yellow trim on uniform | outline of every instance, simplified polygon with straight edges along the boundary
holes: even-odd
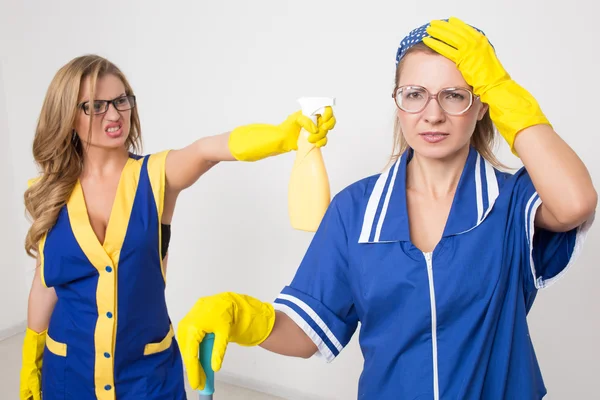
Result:
[[[40,275],[41,281],[44,287],[48,287],[46,284],[44,274],[44,249],[47,233],[45,233],[40,240],[38,244],[38,248],[40,267]],[[34,184],[41,180],[42,176],[37,176],[39,177],[32,178],[27,181],[28,187],[29,188]]]
[[[116,340],[117,324],[117,275],[120,252],[127,229],[141,168],[141,161],[130,158],[122,171],[107,227],[104,243],[100,243],[91,226],[81,183],[77,181],[67,205],[72,230],[77,241],[88,259],[98,271],[99,275],[96,296],[98,319],[94,335],[95,349],[95,362],[94,369],[96,398],[100,400],[115,400],[114,377],[114,352]],[[112,313],[112,319],[107,316],[108,312]]]
[[[127,231],[136,194],[143,160],[143,158],[137,160],[130,158],[122,173],[110,217],[103,246],[113,261],[116,268],[114,272],[118,272],[118,267],[120,254]],[[110,359],[113,360],[117,333],[118,317],[117,309],[119,297],[115,296],[114,314],[113,318],[115,325],[113,332],[113,351]],[[115,278],[115,293],[118,293],[118,280]],[[98,336],[98,329],[96,334]]]
[[[48,287],[46,283],[45,276],[44,277],[45,267],[45,263],[44,252],[45,244],[47,236],[47,233],[45,233],[40,240],[38,247],[39,256],[40,270],[40,274],[41,282],[44,287]]]
[[[166,350],[170,348],[174,335],[174,330],[171,324],[169,331],[163,340],[159,343],[151,343],[146,345],[144,351],[144,355],[146,356],[158,353]]]
[[[88,259],[98,271],[99,275],[96,295],[97,299],[98,319],[95,332],[95,364],[94,368],[96,397],[101,400],[114,400],[115,398],[113,370],[114,366],[112,358],[105,358],[103,352],[112,352],[114,347],[113,340],[113,332],[116,328],[115,318],[110,319],[105,316],[108,311],[116,314],[115,300],[116,296],[116,271],[113,263],[100,244],[90,224],[81,183],[77,181],[67,205],[69,215],[74,236]],[[105,385],[110,385],[112,390],[104,390]],[[106,270],[107,266],[113,270],[109,274]]]
[[[41,177],[34,177],[36,178],[32,178],[27,181],[28,185],[28,188],[32,186],[32,185],[36,183],[40,180],[41,180]]]
[[[112,265],[112,260],[104,250],[92,228],[90,223],[81,182],[77,181],[74,187],[67,205],[67,209],[73,233],[78,243],[89,260],[97,269],[103,271],[105,267]]]
[[[102,246],[115,265],[118,265],[120,253],[127,230],[139,179],[142,164],[142,160],[136,160],[130,157],[127,163],[123,170],[119,183],[106,230],[105,240]]]
[[[157,206],[158,220],[158,247],[161,270],[163,277],[166,283],[166,272],[163,263],[161,247],[162,247],[162,233],[161,224],[164,206],[164,198],[166,187],[166,159],[170,150],[166,150],[161,152],[150,155],[148,162],[148,172],[154,198]]]
[[[67,355],[67,346],[65,343],[61,343],[54,340],[47,334],[46,335],[46,345],[49,351],[54,354],[58,356],[66,357]]]

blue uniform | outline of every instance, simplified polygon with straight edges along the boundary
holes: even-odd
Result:
[[[551,284],[571,265],[592,221],[565,233],[556,233],[534,228],[534,216],[541,201],[526,170],[522,169],[513,175],[498,171],[471,147],[441,240],[432,253],[423,253],[410,242],[406,199],[406,168],[413,151],[408,149],[387,171],[352,184],[335,196],[293,280],[275,300],[275,308],[288,314],[311,338],[326,361],[332,361],[349,341],[360,323],[360,344],[364,358],[364,368],[359,382],[358,399],[378,400],[455,399],[468,400],[541,399],[546,392],[529,334],[526,318],[538,290]]]
[[[160,221],[162,216],[165,184],[165,152],[143,157],[131,155],[121,175],[104,242],[100,243],[91,227],[81,185],[77,183],[66,205],[61,209],[55,225],[40,242],[41,277],[44,285],[55,289],[58,299],[50,320],[42,370],[42,390],[44,400],[63,399],[99,399],[103,400],[152,399],[185,399],[182,362],[167,309],[164,292],[165,278],[160,249]]]

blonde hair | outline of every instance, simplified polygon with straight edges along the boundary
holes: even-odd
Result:
[[[33,142],[33,156],[41,175],[24,193],[24,201],[27,214],[32,222],[25,240],[25,250],[28,255],[35,258],[38,254],[38,246],[41,239],[55,224],[60,210],[66,203],[82,171],[84,153],[83,145],[74,130],[78,109],[78,99],[82,82],[89,77],[91,85],[90,104],[94,101],[96,81],[106,75],[114,75],[122,81],[127,95],[133,95],[133,90],[126,78],[118,67],[106,59],[96,55],[84,55],[71,60],[58,71],[49,85],[42,107],[38,121]],[[129,152],[141,152],[141,128],[137,109],[133,107],[131,115],[131,128],[126,143]],[[91,122],[87,137],[91,137]],[[94,119],[93,112],[89,119]]]
[[[496,143],[497,136],[488,109],[482,119],[476,123],[475,129],[471,139],[471,144],[481,155],[485,159],[492,164],[495,168],[508,170],[509,168],[499,161],[496,157],[493,150]],[[396,112],[395,114],[394,131],[394,144],[390,160],[390,164],[394,163],[406,150],[409,147],[401,131],[400,122]],[[413,52],[423,52],[433,54],[438,54],[432,49],[422,43],[417,43],[408,50],[403,59],[399,62],[396,70],[395,83],[395,87],[398,87],[401,70],[407,55]]]

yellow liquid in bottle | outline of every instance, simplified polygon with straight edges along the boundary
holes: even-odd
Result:
[[[295,229],[312,232],[316,231],[330,203],[330,185],[321,150],[307,140],[308,134],[303,128],[298,139],[298,148],[289,183],[288,206],[291,225]]]

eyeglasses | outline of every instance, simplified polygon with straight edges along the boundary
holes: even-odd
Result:
[[[93,107],[93,111],[94,115],[103,114],[107,112],[110,104],[114,106],[116,110],[121,111],[126,111],[134,108],[136,103],[136,99],[134,95],[124,95],[116,98],[112,100],[94,100]],[[90,115],[90,108],[89,101],[81,103],[77,106],[82,109],[86,115]]]
[[[445,88],[441,90],[436,94],[430,94],[428,90],[420,86],[402,86],[395,89],[392,95],[398,108],[408,113],[418,113],[424,110],[432,98],[435,98],[444,112],[450,115],[459,115],[463,114],[469,110],[473,103],[474,98],[479,98],[469,90],[464,88]]]

